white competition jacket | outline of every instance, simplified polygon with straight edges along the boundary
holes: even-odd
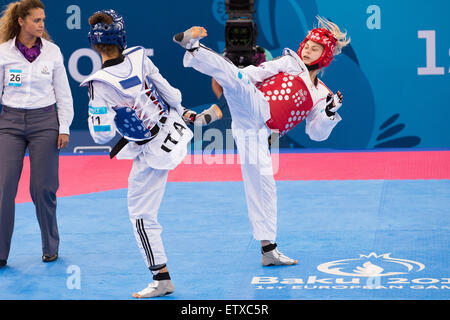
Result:
[[[137,107],[144,116],[155,108],[152,100],[146,99],[145,92],[146,84],[148,88],[153,84],[162,97],[171,108],[160,117],[158,124],[160,129],[157,135],[148,143],[141,145],[130,141],[117,155],[117,159],[134,159],[143,153],[146,162],[152,168],[169,170],[173,169],[183,160],[187,153],[187,145],[194,135],[183,121],[178,111],[181,107],[181,95],[178,90],[174,88],[159,74],[158,70],[146,56],[143,47],[133,47],[124,51],[125,61],[119,64],[108,67],[98,71],[86,79],[80,86],[90,86],[89,118],[88,122],[91,135],[96,143],[106,143],[114,137],[117,129],[114,119],[116,114],[112,107],[121,106]]]
[[[256,85],[282,72],[302,78],[308,89],[308,93],[312,99],[313,106],[310,112],[306,118],[306,123],[305,130],[311,139],[317,141],[321,141],[326,140],[337,123],[342,120],[341,116],[337,113],[333,119],[327,117],[325,111],[327,95],[331,92],[322,81],[318,80],[317,87],[312,83],[307,68],[303,62],[295,52],[289,48],[285,48],[282,57],[269,61],[263,63],[259,66],[255,66],[251,65],[243,69],[243,73],[247,75],[251,82]],[[268,98],[261,92],[264,98]]]

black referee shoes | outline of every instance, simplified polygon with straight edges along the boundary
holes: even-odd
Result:
[[[58,256],[57,252],[56,254],[51,256],[47,255],[43,255],[42,257],[42,261],[45,262],[51,262],[57,260]]]
[[[45,255],[42,256],[42,261],[45,262],[50,262],[54,261],[58,259],[58,254],[56,254],[51,256]],[[0,260],[0,269],[6,266],[7,264],[7,260]]]

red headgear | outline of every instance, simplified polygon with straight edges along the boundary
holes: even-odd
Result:
[[[301,59],[301,54],[303,49],[305,45],[308,40],[321,44],[324,48],[322,55],[315,61],[310,64],[311,67],[317,64],[318,68],[326,67],[330,64],[334,57],[333,53],[336,45],[336,39],[332,33],[328,30],[324,28],[317,28],[310,31],[306,37],[300,45],[297,53]]]

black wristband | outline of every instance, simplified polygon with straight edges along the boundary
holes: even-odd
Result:
[[[335,115],[336,113],[337,112],[333,112],[329,111],[328,105],[325,109],[326,115],[329,117],[331,117]]]

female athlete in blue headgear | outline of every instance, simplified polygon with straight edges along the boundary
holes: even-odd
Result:
[[[90,26],[89,40],[94,49],[102,55],[103,68],[86,79],[81,85],[89,87],[89,131],[96,143],[105,143],[114,138],[117,130],[123,137],[113,149],[110,156],[120,159],[134,159],[128,182],[128,209],[137,242],[147,266],[152,273],[154,282],[132,296],[138,298],[145,298],[161,296],[171,293],[175,290],[166,265],[167,259],[161,237],[162,228],[157,219],[158,210],[164,193],[169,169],[174,169],[183,159],[187,152],[187,146],[193,135],[185,122],[200,125],[207,125],[223,116],[216,104],[199,114],[184,108],[181,104],[181,92],[170,85],[150,59],[146,55],[143,47],[126,48],[126,34],[123,17],[113,10],[105,10],[94,13],[89,19]]]

